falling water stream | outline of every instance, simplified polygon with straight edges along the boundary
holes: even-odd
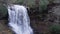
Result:
[[[33,31],[31,27],[30,26],[30,21],[29,17],[27,13],[27,11],[25,7],[20,5],[11,5],[13,6],[8,6],[8,11],[9,17],[8,21],[9,19],[9,24],[7,24],[11,27],[12,31],[13,31],[17,34],[33,34]]]

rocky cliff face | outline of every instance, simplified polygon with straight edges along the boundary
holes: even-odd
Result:
[[[51,10],[54,20],[55,23],[59,23],[60,21],[60,5],[57,4],[57,5],[52,8]],[[55,18],[54,19],[54,17],[55,17]]]
[[[52,2],[56,3],[60,3],[60,0],[55,0]]]

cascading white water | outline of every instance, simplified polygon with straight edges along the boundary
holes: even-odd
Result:
[[[9,24],[7,24],[11,27],[12,31],[13,31],[17,34],[33,34],[33,31],[31,27],[30,26],[30,20],[28,15],[27,12],[26,8],[24,6],[16,5],[11,5],[13,6],[8,6],[8,10],[9,18]]]

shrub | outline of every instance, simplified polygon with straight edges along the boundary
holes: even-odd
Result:
[[[0,5],[0,19],[4,17],[6,17],[7,13],[8,12],[6,7],[2,5]]]
[[[49,27],[51,34],[60,34],[60,24],[57,24],[50,26],[50,29]]]

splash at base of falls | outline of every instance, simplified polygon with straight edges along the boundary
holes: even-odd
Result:
[[[7,24],[11,27],[12,31],[13,31],[17,34],[33,34],[33,31],[31,27],[30,26],[30,20],[28,15],[27,12],[26,8],[23,6],[18,5],[14,5],[12,6],[8,6],[8,11],[9,17],[8,21],[9,19],[9,24]]]

